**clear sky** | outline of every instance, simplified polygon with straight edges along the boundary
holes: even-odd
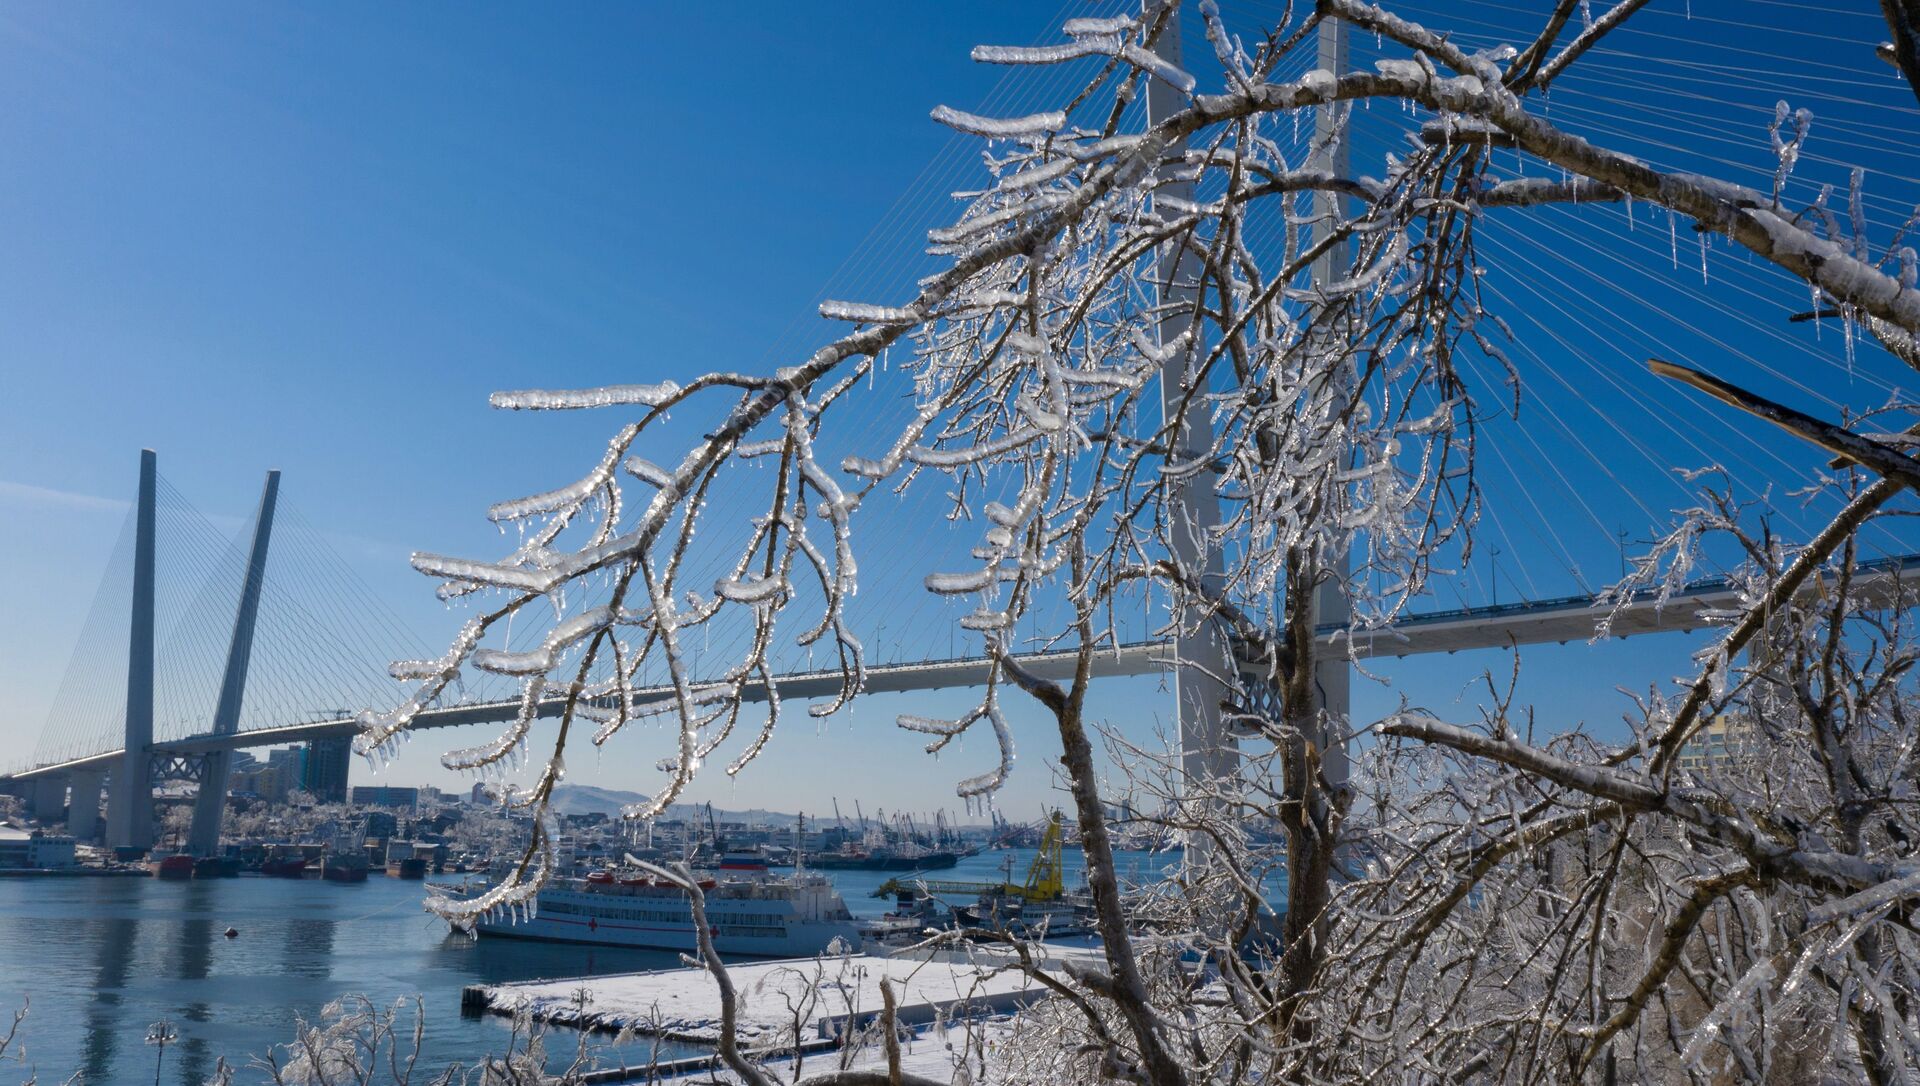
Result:
[[[8,6],[0,11],[0,561],[9,582],[0,615],[0,763],[35,744],[126,511],[140,447],[157,448],[168,480],[228,532],[248,516],[264,468],[284,470],[286,499],[405,623],[436,641],[455,623],[405,561],[413,549],[490,556],[503,542],[483,517],[487,504],[575,479],[617,423],[605,415],[553,419],[490,412],[491,390],[682,378],[704,369],[782,366],[833,330],[813,314],[821,295],[894,302],[929,268],[922,233],[958,209],[944,194],[975,180],[968,145],[926,118],[934,104],[1039,108],[1047,88],[968,61],[974,43],[1039,41],[1081,4],[610,5],[417,7],[211,4]],[[1665,217],[1576,209],[1487,240],[1489,258],[1519,252],[1504,304],[1527,348],[1513,355],[1534,395],[1522,416],[1538,435],[1487,469],[1498,522],[1460,598],[1563,594],[1617,575],[1619,530],[1641,539],[1683,496],[1662,469],[1727,456],[1780,489],[1801,484],[1817,460],[1772,439],[1750,440],[1697,404],[1628,418],[1659,395],[1636,368],[1650,349],[1721,369],[1814,407],[1875,405],[1908,376],[1876,357],[1842,368],[1841,336],[1786,327],[1780,284],[1739,265],[1703,279],[1683,223],[1671,246]],[[1877,215],[1898,223],[1915,175],[1913,99],[1860,45],[1885,36],[1867,12],[1776,3],[1755,30],[1749,4],[1657,4],[1594,62],[1604,76],[1555,90],[1555,119],[1646,155],[1761,181],[1771,170],[1764,125],[1784,81],[1836,127],[1804,173],[1843,178],[1846,163],[1869,165]],[[988,764],[983,739],[935,763],[891,725],[895,712],[955,712],[964,694],[877,697],[824,725],[796,713],[763,764],[733,786],[715,773],[694,794],[733,805],[825,811],[829,796],[921,810],[954,803],[950,784]],[[1525,682],[1549,724],[1615,720],[1626,705],[1616,686],[1641,690],[1686,671],[1690,638],[1530,651]],[[1399,687],[1359,684],[1356,712],[1381,712],[1403,693],[1451,717],[1472,715],[1471,679],[1502,653],[1384,667]],[[1025,818],[1047,800],[1054,742],[1037,715],[1015,706],[1023,758],[1003,805]],[[1516,41],[1546,4],[1401,4],[1426,21]],[[648,791],[659,739],[639,736],[598,758],[573,757],[573,780]],[[1095,710],[1135,736],[1169,723],[1170,700],[1153,679],[1103,687]],[[417,739],[386,778],[461,786],[434,761],[449,732]],[[1667,300],[1661,320],[1627,316],[1613,284],[1646,281]],[[868,632],[882,657],[927,652],[898,628]],[[1387,125],[1357,144],[1374,162],[1397,135]],[[1278,5],[1224,4],[1243,25]],[[918,592],[918,572],[868,591]],[[1549,463],[1555,477],[1530,488],[1515,480]],[[886,547],[913,540],[911,523],[894,523]],[[924,611],[898,620],[922,633]]]

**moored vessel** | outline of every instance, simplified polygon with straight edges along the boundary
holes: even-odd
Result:
[[[218,857],[200,857],[193,862],[193,878],[214,878],[237,877],[240,869],[240,862],[236,857],[222,856]]]
[[[163,879],[192,879],[195,869],[195,859],[189,855],[157,852],[149,856],[148,869],[155,877]]]
[[[417,856],[393,857],[386,862],[385,869],[387,876],[409,880],[418,880],[425,877],[427,866],[426,858]]]
[[[350,853],[345,854],[329,854],[322,860],[321,871],[322,877],[328,881],[341,882],[365,882],[368,876],[368,865],[364,856]]]
[[[696,952],[699,946],[688,893],[679,884],[633,872],[594,871],[583,879],[554,879],[539,891],[530,916],[481,919],[476,926],[477,934],[549,941]],[[860,948],[861,937],[843,899],[826,877],[810,874],[772,876],[739,860],[712,877],[700,879],[710,934],[716,950],[723,955],[762,957],[805,957],[827,952],[838,945],[850,951]],[[454,900],[479,895],[485,887],[435,887]]]
[[[872,847],[849,846],[838,851],[808,857],[805,862],[811,867],[827,870],[919,871],[953,868],[960,858],[958,853],[941,849],[932,849],[910,844],[884,844]]]

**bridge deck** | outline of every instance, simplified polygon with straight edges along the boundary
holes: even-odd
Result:
[[[1737,593],[1720,580],[1703,581],[1675,593],[1663,603],[1649,592],[1617,608],[1598,604],[1586,596],[1406,616],[1389,628],[1355,635],[1351,646],[1354,658],[1397,657],[1592,639],[1611,613],[1610,636],[1617,638],[1667,632],[1687,632],[1707,627],[1740,606]],[[154,744],[156,755],[202,754],[210,751],[286,744],[357,734],[357,722],[344,718],[246,730],[230,735],[206,735]],[[867,693],[892,693],[984,685],[990,669],[986,658],[877,665],[868,669]],[[1148,674],[1166,670],[1171,664],[1171,647],[1155,641],[1100,651],[1093,663],[1093,676],[1101,678]],[[431,708],[416,717],[415,729],[502,722],[519,712],[519,700]],[[1854,575],[1855,587],[1891,599],[1908,574],[1920,570],[1920,554],[1860,565]],[[840,689],[841,675],[836,669],[778,675],[773,682],[782,699],[810,699],[834,696]],[[107,767],[123,752],[116,750],[0,776],[0,780],[23,780]],[[1042,677],[1059,681],[1071,679],[1078,653],[1070,650],[1019,654],[1022,665]],[[1323,647],[1338,650],[1349,641],[1345,628],[1325,628],[1318,637]],[[638,692],[639,701],[655,702],[671,698],[670,687],[654,687]],[[745,688],[748,700],[764,700],[766,684],[754,683]],[[557,699],[543,704],[541,716],[558,715],[562,703]]]

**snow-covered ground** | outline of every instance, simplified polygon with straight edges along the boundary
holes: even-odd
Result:
[[[738,998],[739,1040],[744,1048],[778,1048],[837,1036],[848,1019],[860,1026],[878,1014],[882,1005],[879,982],[889,979],[898,1002],[900,1022],[911,1025],[1009,1010],[1041,996],[1045,989],[1001,960],[983,954],[945,960],[861,955],[755,963],[729,967]],[[703,970],[679,969],[487,986],[484,990],[490,1010],[508,1014],[521,1007],[549,1023],[638,1032],[692,1042],[715,1043],[719,1035],[720,999],[713,978]]]

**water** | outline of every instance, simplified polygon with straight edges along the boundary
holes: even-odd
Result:
[[[141,878],[80,879],[0,879],[0,1009],[32,1003],[23,1027],[28,1061],[43,1081],[59,1081],[79,1069],[87,1083],[150,1081],[157,1051],[142,1042],[151,1024],[166,1018],[180,1038],[165,1054],[163,1082],[198,1085],[210,1073],[217,1055],[238,1064],[292,1038],[296,1012],[313,1019],[324,1005],[345,993],[361,993],[383,1003],[419,994],[426,1008],[425,1055],[430,1066],[503,1052],[509,1040],[509,1023],[499,1017],[461,1017],[458,998],[463,984],[668,967],[678,963],[672,953],[497,940],[474,942],[421,911],[422,884],[374,877],[358,885],[262,878],[175,882]],[[230,941],[221,934],[230,925],[241,933]]]
[[[0,1011],[32,1003],[22,1029],[28,1066],[5,1064],[0,1081],[37,1073],[42,1082],[60,1082],[77,1069],[92,1084],[152,1081],[156,1050],[142,1041],[153,1023],[168,1019],[180,1039],[165,1051],[161,1082],[192,1086],[203,1082],[220,1055],[237,1066],[292,1038],[296,1013],[312,1020],[329,1001],[356,992],[383,1004],[419,995],[427,1013],[422,1066],[472,1062],[507,1048],[510,1023],[498,1016],[462,1017],[459,994],[466,984],[634,971],[677,966],[673,953],[464,937],[421,910],[422,884],[374,876],[362,884],[258,878],[174,882],[145,878],[0,878]],[[976,855],[934,878],[991,881],[1011,873],[1021,882],[1034,855],[1030,849]],[[891,903],[869,896],[891,873],[834,872],[835,881],[855,915],[878,915]],[[1170,861],[1168,856],[1126,853],[1117,858],[1120,873],[1150,877]],[[1080,855],[1069,849],[1064,857],[1069,886],[1079,883]],[[642,1039],[614,1058],[642,1059],[650,1044]],[[576,1036],[562,1030],[549,1046],[570,1052]],[[237,1081],[261,1082],[258,1072],[242,1072]],[[222,933],[230,925],[241,933],[230,941]],[[604,1052],[608,1038],[591,1042]]]

